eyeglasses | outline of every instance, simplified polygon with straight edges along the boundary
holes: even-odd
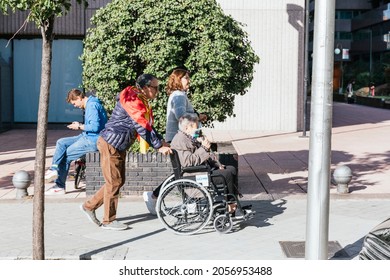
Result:
[[[149,85],[148,87],[155,89],[155,91],[159,91],[159,86],[155,86]]]

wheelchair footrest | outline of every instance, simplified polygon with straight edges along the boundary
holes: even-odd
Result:
[[[249,220],[253,218],[256,212],[252,210],[248,209],[249,210],[244,210],[245,214],[244,215],[244,220]]]

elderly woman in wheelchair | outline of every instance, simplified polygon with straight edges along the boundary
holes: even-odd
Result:
[[[200,231],[212,220],[215,229],[221,233],[229,232],[233,226],[232,217],[241,216],[244,221],[253,217],[254,213],[250,206],[242,207],[238,199],[239,193],[237,187],[237,172],[234,166],[225,166],[219,163],[217,159],[212,157],[209,140],[203,136],[198,128],[198,118],[196,114],[184,114],[179,121],[179,130],[171,142],[171,160],[174,173],[161,184],[157,201],[155,208],[158,216],[166,228],[178,234],[185,235],[192,234]]]

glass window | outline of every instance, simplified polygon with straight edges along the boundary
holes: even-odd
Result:
[[[74,107],[66,102],[66,94],[70,89],[79,87],[81,83],[82,66],[79,57],[82,53],[83,49],[83,45],[82,40],[69,40],[62,39],[53,41],[53,53],[50,95],[49,122],[55,123],[59,123],[75,121],[82,121],[82,111]],[[24,40],[14,40],[14,98],[19,101],[15,104],[14,115],[14,122],[36,122],[37,118],[40,88],[41,58],[42,39]]]
[[[336,12],[336,19],[351,19],[353,16],[353,12],[349,10],[340,10]]]
[[[352,40],[352,33],[350,32],[337,32],[338,34],[338,39],[343,40]]]

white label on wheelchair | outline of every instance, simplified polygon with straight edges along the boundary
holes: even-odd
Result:
[[[201,185],[205,187],[209,186],[208,174],[202,174],[200,175],[196,175],[196,182]]]

